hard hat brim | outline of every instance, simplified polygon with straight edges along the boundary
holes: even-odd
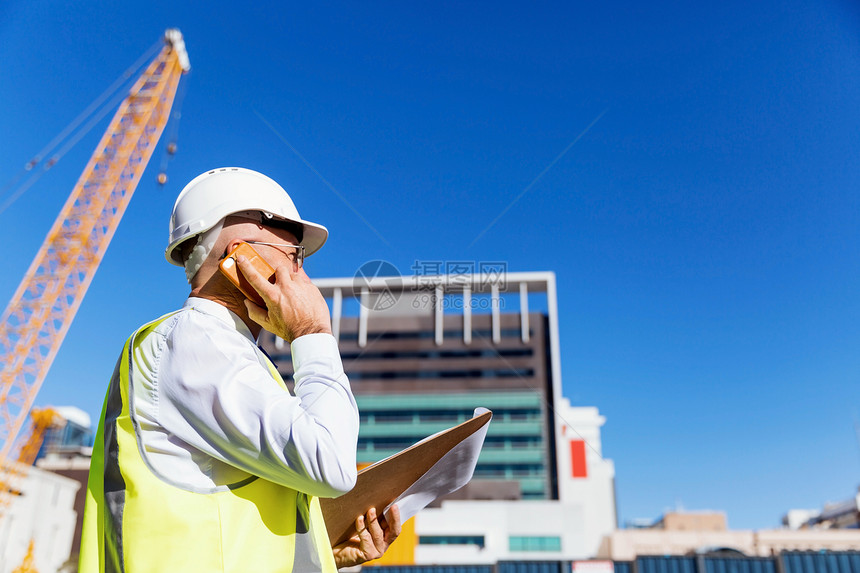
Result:
[[[278,217],[278,219],[297,224],[302,227],[302,240],[298,243],[305,247],[305,257],[310,256],[319,250],[325,243],[328,237],[328,230],[324,226],[309,221],[286,219]],[[197,235],[189,237],[183,237],[176,240],[168,246],[165,252],[165,257],[168,262],[176,266],[183,266],[184,262],[181,259],[181,255],[178,247],[186,241],[196,239]]]

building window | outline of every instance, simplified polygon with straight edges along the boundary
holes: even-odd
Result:
[[[415,441],[408,438],[367,438],[359,437],[358,444],[358,451],[386,450],[402,450],[414,445]]]
[[[534,355],[534,350],[529,347],[526,348],[490,349],[464,349],[438,350],[399,350],[395,351],[389,350],[377,352],[342,352],[341,357],[344,362],[360,359],[365,360],[416,359],[457,359],[480,358],[515,357],[530,357]]]
[[[401,331],[367,332],[368,340],[374,341],[378,339],[387,340],[398,339],[396,340],[411,339],[433,339],[435,336],[435,330],[428,330],[426,331]],[[521,338],[521,330],[517,328],[515,329],[500,329],[500,334],[502,338]],[[493,335],[492,329],[472,329],[473,336],[490,339]],[[340,333],[340,340],[345,341],[353,341],[358,339],[358,331]],[[463,330],[450,330],[444,330],[444,338],[455,338],[462,336]],[[534,329],[529,330],[530,335],[534,335]]]
[[[488,378],[510,378],[514,377],[525,378],[534,378],[534,368],[501,368],[496,369],[450,370],[391,371],[348,371],[347,374],[350,380],[358,381],[362,380],[397,379],[432,379],[463,378],[467,379]]]
[[[375,412],[375,423],[412,423],[414,420],[414,415],[410,412],[399,412],[396,411],[392,412]]]
[[[487,478],[498,477],[503,478],[506,476],[506,472],[504,468],[500,469],[486,469],[478,467],[474,470],[473,476],[483,478]]]
[[[485,540],[484,536],[419,536],[419,545],[475,545],[483,549],[485,546]]]
[[[511,536],[509,539],[509,550],[513,552],[515,551],[520,552],[561,552],[561,541],[560,537],[554,536]]]

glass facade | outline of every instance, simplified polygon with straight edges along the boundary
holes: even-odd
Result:
[[[46,430],[44,438],[37,455],[37,459],[41,459],[49,452],[55,453],[76,452],[82,448],[91,447],[93,443],[94,434],[91,428],[82,426],[71,421],[67,421],[65,425],[59,428],[50,428]]]
[[[470,494],[482,499],[558,499],[554,431],[551,415],[553,394],[547,340],[547,315],[531,312],[525,331],[520,314],[501,313],[495,330],[490,315],[472,315],[471,339],[464,339],[463,316],[446,315],[438,322],[429,314],[390,316],[373,314],[368,321],[365,344],[361,341],[359,318],[342,317],[339,335],[339,350],[361,414],[357,460],[362,467],[386,458],[431,435],[472,418],[475,408],[486,407],[494,413],[473,479],[500,482]],[[261,341],[288,381],[292,373],[289,346],[270,340]]]
[[[478,392],[449,395],[429,394],[394,395],[356,395],[361,417],[358,451],[358,463],[368,464],[390,456],[431,434],[441,431],[471,418],[475,407],[485,407],[493,411],[493,418],[475,472],[475,479],[512,480],[519,482],[523,499],[544,499],[548,498],[547,481],[549,469],[546,462],[547,445],[544,440],[543,429],[547,423],[540,395],[534,392],[522,391],[518,392]]]
[[[557,536],[509,536],[509,550],[513,552],[561,552],[561,538]]]
[[[421,545],[475,545],[483,549],[485,545],[485,540],[484,536],[420,536],[417,542]]]

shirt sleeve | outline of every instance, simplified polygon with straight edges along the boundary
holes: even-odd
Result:
[[[335,497],[352,489],[356,478],[356,451],[359,421],[356,404],[343,369],[335,339],[327,334],[306,335],[293,342],[292,349],[295,371],[295,397],[278,384],[260,359],[252,342],[226,326],[195,328],[192,320],[179,322],[167,336],[158,376],[158,421],[166,430],[191,446],[211,456],[261,478],[319,497]]]

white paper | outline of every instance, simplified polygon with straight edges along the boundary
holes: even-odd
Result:
[[[401,522],[405,522],[436,499],[459,489],[471,480],[489,426],[488,422],[448,452],[394,501],[400,510]],[[489,410],[485,408],[476,408],[472,417],[478,416]],[[387,515],[390,505],[383,511]]]

